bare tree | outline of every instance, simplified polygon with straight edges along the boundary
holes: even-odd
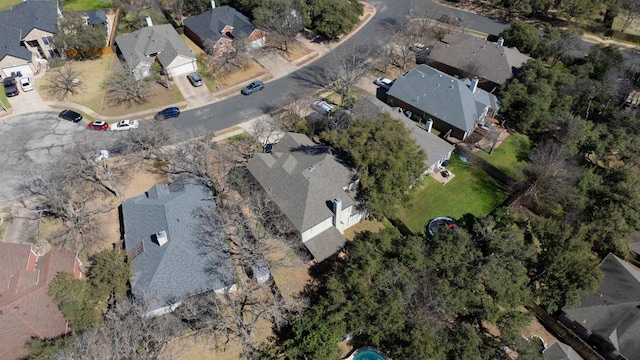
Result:
[[[236,39],[233,43],[233,45],[219,44],[216,45],[208,43],[205,44],[205,50],[208,55],[203,59],[208,69],[215,77],[220,77],[230,72],[241,69],[247,63],[247,45],[245,41],[241,39]]]
[[[617,1],[621,8],[625,10],[624,23],[620,31],[623,33],[640,14],[640,2],[633,0],[619,0]]]
[[[185,0],[167,0],[166,3],[167,8],[173,13],[174,17],[179,25],[183,25],[183,11],[185,3]]]
[[[305,24],[303,4],[300,0],[278,0],[266,6],[258,7],[254,12],[254,16],[258,25],[269,32],[268,41],[280,50],[288,52],[290,43],[295,40],[297,34],[303,30]]]
[[[55,68],[51,70],[52,74],[47,83],[43,87],[48,94],[56,97],[59,99],[63,99],[70,94],[73,95],[77,94],[84,86],[80,78],[80,74],[71,66],[71,62],[67,62],[63,65]]]
[[[413,0],[410,9],[411,25],[414,35],[420,38],[426,37],[431,31],[433,20],[438,11],[437,5],[430,1]]]
[[[563,31],[557,39],[554,39],[548,42],[547,47],[553,59],[552,66],[555,66],[558,61],[563,60],[570,59],[575,52],[582,50],[582,40],[579,34],[572,31]]]
[[[329,66],[324,69],[324,74],[320,74],[323,78],[326,87],[334,91],[340,95],[342,106],[348,108],[352,105],[351,93],[357,82],[366,75],[372,67],[373,60],[375,59],[379,52],[377,45],[359,45],[348,48],[340,49],[333,52],[334,60],[333,66]]]
[[[282,124],[279,120],[279,117],[267,115],[260,118],[256,120],[253,124],[251,128],[251,133],[260,143],[264,148],[269,144],[276,142],[281,138],[284,130]]]
[[[136,78],[136,74],[125,66],[123,69],[115,72],[110,76],[105,85],[106,94],[106,98],[109,103],[116,106],[123,105],[132,106],[132,104],[141,104],[146,102],[151,93],[150,83],[147,78]]]

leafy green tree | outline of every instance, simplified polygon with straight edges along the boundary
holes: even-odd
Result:
[[[601,9],[603,5],[603,0],[560,0],[556,5],[562,14],[569,18],[569,20],[574,19],[578,20],[583,19],[588,19],[597,9]]]
[[[374,120],[356,120],[343,132],[334,131],[323,134],[323,138],[329,142],[334,147],[345,154],[357,171],[360,179],[360,195],[372,212],[379,215],[393,216],[397,205],[408,200],[408,190],[424,171],[424,153],[414,141],[408,129],[400,122],[394,119],[387,113]]]
[[[503,37],[507,45],[515,47],[520,51],[527,54],[532,55],[536,52],[542,41],[542,38],[536,27],[519,20],[516,20],[511,23],[511,26],[503,31],[499,36]]]
[[[131,276],[132,265],[126,261],[126,253],[123,249],[113,248],[98,252],[93,257],[93,263],[90,269],[89,276],[89,281],[95,292],[97,297],[103,300],[112,299],[125,295],[128,290],[128,282]]]
[[[98,309],[95,294],[87,281],[76,279],[69,273],[63,272],[58,274],[50,286],[49,293],[64,315],[68,319],[73,330],[79,332],[89,329],[102,323],[101,313]]]
[[[338,359],[338,344],[339,338],[334,329],[332,329],[322,319],[312,315],[307,315],[294,324],[292,330],[293,336],[285,342],[286,354],[293,359]]]
[[[52,339],[46,339],[42,340],[38,338],[32,338],[32,339],[28,346],[28,352],[30,360],[47,360],[52,359],[57,352],[68,344],[71,337],[65,336]]]
[[[593,66],[593,70],[591,74],[592,79],[600,81],[604,80],[606,73],[615,66],[621,65],[623,61],[623,57],[618,47],[611,45],[607,46],[600,44],[596,44],[591,49],[586,59],[587,63]]]
[[[53,38],[54,46],[59,49],[73,50],[71,53],[82,59],[100,57],[101,53],[100,50],[107,45],[107,32],[106,27],[100,25],[96,26],[85,25],[82,13],[78,12],[70,12],[61,17],[57,24],[57,29]]]
[[[341,35],[345,34],[352,30],[359,21],[359,17],[363,12],[363,6],[358,0],[307,0],[307,2],[310,18],[310,28],[319,35],[331,39],[335,39]]]

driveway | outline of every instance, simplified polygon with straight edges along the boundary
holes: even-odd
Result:
[[[185,73],[182,75],[178,75],[173,77],[173,82],[178,88],[187,102],[189,108],[191,109],[203,106],[213,102],[215,99],[212,94],[204,83],[201,87],[196,87],[192,86],[187,77]]]
[[[31,91],[27,92],[23,92],[20,87],[20,92],[18,96],[8,98],[9,102],[13,109],[13,115],[17,115],[35,112],[44,111],[52,111],[53,109],[46,105],[38,93],[35,89]],[[32,76],[30,78],[32,82],[39,81]]]

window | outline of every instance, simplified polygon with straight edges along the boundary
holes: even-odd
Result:
[[[45,45],[49,45],[53,44],[53,40],[51,36],[45,36],[47,37],[43,37],[42,40]]]

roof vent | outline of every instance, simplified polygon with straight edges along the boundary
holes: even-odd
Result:
[[[162,246],[168,242],[168,237],[166,231],[163,230],[155,234],[154,233],[155,242],[160,246]]]

